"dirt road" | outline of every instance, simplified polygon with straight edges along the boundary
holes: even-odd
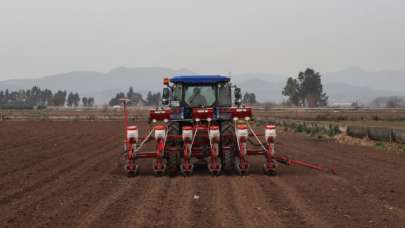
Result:
[[[334,167],[338,174],[334,176],[302,168],[279,166],[279,176],[270,177],[261,174],[263,158],[251,157],[252,170],[249,176],[227,176],[211,177],[205,169],[197,169],[193,177],[154,177],[151,169],[152,160],[141,160],[141,176],[133,178],[124,177],[117,168],[117,159],[121,146],[121,122],[0,122],[0,227],[7,227],[181,227],[405,227],[405,155],[380,151],[365,147],[342,145],[327,141],[320,141],[291,134],[280,134],[278,151],[295,158],[302,159]]]

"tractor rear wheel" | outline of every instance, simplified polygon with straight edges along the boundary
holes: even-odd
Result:
[[[166,169],[169,176],[176,176],[178,175],[180,160],[180,154],[181,146],[176,139],[175,136],[179,135],[179,129],[180,131],[179,123],[177,122],[170,122],[168,125],[168,138],[169,138],[166,143],[165,149],[165,153],[167,161],[167,165]]]
[[[234,153],[236,148],[236,144],[235,141],[236,139],[234,131],[234,126],[232,122],[233,121],[225,121],[220,124],[221,126],[221,139],[220,143],[222,162],[222,169],[226,174],[230,174],[234,171],[235,159]]]

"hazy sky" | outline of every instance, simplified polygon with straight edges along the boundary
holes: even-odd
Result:
[[[281,0],[277,1],[265,0],[260,1],[248,0],[152,0],[136,1],[67,0],[63,1],[53,0],[0,0],[0,80],[25,77],[35,77],[75,70],[107,71],[114,67],[121,66],[135,67],[142,66],[160,66],[174,68],[187,68],[200,73],[224,73],[269,72],[285,74],[294,74],[308,66],[313,67],[322,72],[340,70],[350,66],[356,66],[368,70],[379,70],[386,69],[405,70],[405,0]]]

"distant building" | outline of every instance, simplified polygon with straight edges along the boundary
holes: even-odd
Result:
[[[348,108],[353,107],[353,102],[337,102],[333,103],[329,106],[333,107],[337,107]]]

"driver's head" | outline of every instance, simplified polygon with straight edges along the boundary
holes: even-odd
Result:
[[[196,94],[200,94],[200,88],[196,87],[193,89],[193,93]]]

